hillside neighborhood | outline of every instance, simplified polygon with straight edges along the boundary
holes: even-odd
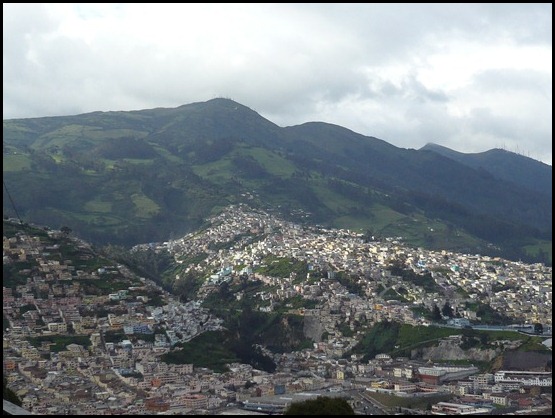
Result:
[[[359,413],[389,413],[395,410],[384,401],[383,395],[412,400],[413,410],[422,399],[429,414],[488,414],[494,411],[542,411],[551,409],[552,373],[531,355],[518,371],[508,358],[493,371],[479,367],[510,350],[517,359],[524,341],[513,336],[552,334],[552,268],[491,257],[412,248],[403,244],[403,237],[379,239],[357,232],[301,225],[280,218],[265,211],[238,204],[207,220],[207,227],[176,240],[138,245],[132,251],[168,252],[183,269],[175,278],[176,284],[190,274],[201,279],[194,299],[184,301],[148,278],[138,276],[122,264],[99,261],[90,245],[61,231],[39,230],[40,234],[16,230],[8,236],[4,227],[3,264],[11,279],[3,285],[3,366],[8,385],[22,400],[24,408],[36,414],[218,414],[253,411],[279,413],[294,400],[323,394],[345,397]],[[231,362],[225,371],[215,371],[192,362],[177,365],[163,361],[167,353],[182,350],[183,345],[202,335],[225,331],[225,323],[204,304],[225,288],[237,290],[232,295],[238,302],[247,297],[257,311],[269,314],[278,310],[303,318],[303,332],[312,345],[297,351],[278,353],[259,347],[277,365],[274,372],[261,371],[248,364]],[[432,346],[396,347],[400,352],[378,353],[367,358],[357,349],[369,329],[384,323],[446,331]],[[497,332],[504,337],[489,339],[479,350],[468,330]],[[438,319],[429,315],[434,309],[442,311]]]

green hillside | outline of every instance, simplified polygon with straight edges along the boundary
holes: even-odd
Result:
[[[246,202],[253,206],[276,209],[298,221],[348,228],[383,236],[399,236],[412,245],[456,250],[551,262],[552,197],[537,190],[499,178],[433,152],[402,149],[375,138],[363,136],[342,127],[323,123],[310,123],[282,129],[241,104],[223,98],[169,109],[155,109],[126,112],[97,112],[74,116],[8,120],[3,123],[4,180],[19,214],[26,220],[58,227],[66,224],[78,235],[99,244],[112,243],[125,245],[166,240],[198,228],[206,217],[231,203]],[[14,216],[15,212],[4,188],[4,216]]]

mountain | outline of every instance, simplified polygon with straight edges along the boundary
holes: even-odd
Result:
[[[247,107],[228,99],[215,99],[168,109],[161,108],[124,112],[96,112],[73,116],[3,120],[4,215],[13,216],[16,210],[23,219],[59,227],[68,226],[79,235],[98,244],[111,243],[129,245],[146,242],[167,240],[198,228],[207,216],[232,203],[245,202],[253,206],[271,208],[298,220],[365,231],[369,235],[400,236],[411,245],[526,258],[545,261],[551,258],[552,197],[544,191],[426,149],[418,150],[398,148],[380,139],[364,136],[339,126],[317,122],[281,128]],[[544,169],[542,163],[530,160],[520,169],[532,175]]]
[[[493,149],[479,153],[461,153],[434,143],[429,143],[420,149],[434,152],[476,169],[486,171],[498,178],[552,196],[552,167],[548,165],[518,154],[501,149]]]

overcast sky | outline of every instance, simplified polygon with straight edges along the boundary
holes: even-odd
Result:
[[[171,107],[225,96],[249,107],[282,127],[316,120],[337,124],[366,135],[378,137],[399,147],[418,148],[431,141],[462,152],[480,152],[493,148],[504,148],[552,164],[552,4],[420,4],[412,5],[358,4],[155,4],[3,4],[3,119],[65,115],[102,110],[132,110],[159,107]]]

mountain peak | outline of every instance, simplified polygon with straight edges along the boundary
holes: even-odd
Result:
[[[161,108],[124,112],[95,113],[56,118],[19,120],[4,124],[4,180],[17,192],[18,213],[40,223],[65,225],[98,243],[127,244],[168,239],[167,235],[197,228],[207,215],[230,203],[253,202],[263,207],[271,207],[289,216],[302,216],[303,221],[359,229],[369,228],[385,236],[400,236],[416,245],[480,248],[483,240],[501,245],[524,236],[542,240],[551,228],[551,194],[537,192],[551,186],[551,170],[524,166],[521,158],[509,158],[505,153],[441,155],[441,151],[450,149],[428,143],[428,152],[398,148],[382,140],[362,135],[340,126],[322,122],[312,122],[290,127],[279,127],[253,110],[231,99],[220,97],[172,108]],[[4,213],[14,212],[5,198]],[[454,236],[453,227],[469,233]],[[458,162],[457,155],[472,161]],[[446,226],[439,229],[437,218]]]
[[[424,146],[420,148],[421,150],[432,149],[440,149],[447,148],[443,146],[433,142],[429,142],[424,145]]]
[[[229,98],[219,97],[215,97],[217,98],[210,99],[204,102],[205,103],[210,103],[222,105],[233,106],[238,106],[247,107]]]
[[[552,193],[552,168],[548,165],[528,157],[503,149],[496,148],[477,153],[467,153],[459,152],[443,146],[433,143],[428,143],[419,150],[424,151],[430,151],[473,168],[483,170],[488,172],[500,179],[514,183],[545,194],[550,197]]]
[[[254,110],[233,100],[229,98],[218,97],[206,101],[200,102],[196,102],[179,106],[178,109],[186,109],[195,108],[202,109],[203,111],[212,109],[213,110],[243,111],[247,111],[252,112],[258,114]]]

